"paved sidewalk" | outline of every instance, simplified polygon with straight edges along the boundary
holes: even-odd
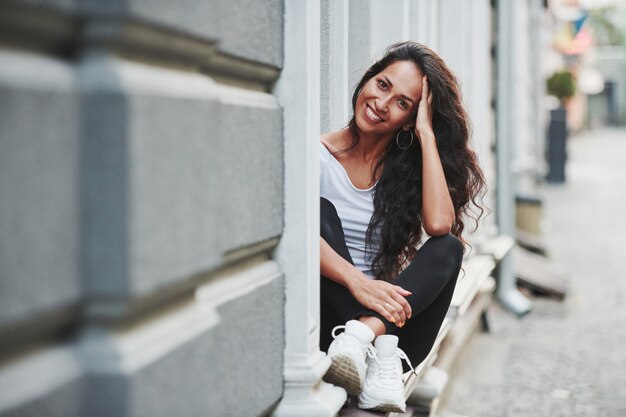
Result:
[[[547,247],[554,262],[565,266],[571,274],[567,299],[562,302],[540,297],[533,297],[534,309],[526,317],[518,319],[495,304],[488,310],[493,332],[476,336],[461,355],[445,408],[468,417],[626,417],[626,268],[623,263],[626,259],[626,130],[606,129],[581,134],[570,138],[567,183],[560,185],[544,185],[541,192],[544,199]]]

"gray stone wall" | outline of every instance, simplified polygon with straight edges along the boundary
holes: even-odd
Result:
[[[227,415],[264,415],[280,400],[283,388],[284,310],[283,273],[271,255],[283,232],[283,113],[272,90],[283,63],[283,1],[166,1],[16,0],[0,4],[0,313],[0,415],[118,416]]]

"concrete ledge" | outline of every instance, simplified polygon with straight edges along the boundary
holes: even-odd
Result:
[[[283,312],[284,308],[283,275],[274,261],[255,260],[245,263],[221,274],[199,289],[194,298],[166,308],[142,320],[111,327],[87,326],[75,343],[46,349],[24,355],[0,366],[0,414],[11,416],[40,415],[79,416],[162,416],[189,415],[189,409],[196,415],[234,416],[263,414],[278,401],[282,393],[282,372],[284,337]],[[231,391],[215,390],[220,386],[237,387]]]
[[[80,363],[71,346],[59,346],[45,349],[18,359],[0,367],[0,416],[34,416],[38,415],[71,416],[80,416],[79,408],[80,404],[80,381],[82,377],[82,369]]]
[[[158,1],[156,8],[154,3],[140,0],[130,0],[125,3],[121,12],[144,21],[150,21],[165,25],[170,28],[196,37],[212,39],[220,39],[220,48],[226,53],[253,61],[261,62],[278,67],[282,67],[283,23],[283,8],[282,1],[274,0],[263,2],[252,0],[238,0],[227,2],[212,0],[201,2],[186,0],[174,4],[164,0]],[[92,1],[94,14],[104,7],[100,1]]]
[[[451,311],[456,315],[463,315],[467,310],[480,290],[485,279],[491,274],[495,267],[495,263],[491,256],[479,255],[475,255],[467,260],[464,264],[451,301]]]
[[[453,369],[457,359],[463,347],[467,345],[475,333],[479,329],[481,316],[485,313],[493,299],[493,294],[495,290],[495,280],[491,277],[486,277],[482,282],[478,291],[467,311],[456,319],[453,327],[450,332],[450,336],[443,347],[440,356],[434,365],[446,371],[449,375],[453,374]],[[450,385],[446,384],[441,395],[435,399],[431,405],[431,412],[436,413],[439,408],[440,404],[444,403]]]
[[[106,50],[134,61],[151,62],[158,66],[174,67],[193,72],[202,71],[226,83],[269,92],[279,76],[282,63],[282,21],[282,3],[275,0],[271,8],[265,3],[248,1],[246,7],[219,2],[194,2],[187,7],[170,7],[169,3],[157,6],[139,1],[119,2],[88,2],[80,7],[72,1],[32,1],[0,2],[0,42],[14,47],[72,58],[93,50]],[[241,11],[250,11],[249,18],[243,20]],[[224,19],[219,13],[227,14]]]
[[[278,401],[282,392],[282,365],[284,340],[283,323],[284,296],[282,290],[282,276],[275,262],[250,263],[224,273],[199,290],[195,299],[142,322],[121,328],[90,328],[80,337],[80,354],[88,374],[86,394],[84,406],[90,416],[129,415],[171,416],[188,414],[189,409],[196,415],[218,415],[222,416],[259,415]],[[232,391],[216,390],[219,386],[238,387]]]
[[[37,10],[42,10],[60,12],[68,13],[69,14],[78,13],[81,0],[10,0],[5,2],[8,6],[17,7],[15,6],[28,7]]]
[[[164,0],[151,1],[135,0],[102,2],[97,0],[87,0],[81,5],[86,14],[99,19],[132,20],[147,22],[168,28],[169,31],[174,31],[205,40],[220,39],[221,49],[226,53],[253,61],[261,62],[278,67],[282,67],[283,23],[283,1],[260,2],[252,0],[238,0],[227,2],[212,0],[201,2],[190,0],[183,0],[175,4]]]
[[[78,18],[71,13],[78,3],[72,0],[65,1],[61,0],[55,1],[18,1],[14,0],[0,2],[0,41],[4,44],[41,52],[50,52],[59,56],[67,56],[76,45],[75,39],[78,35],[80,28]]]
[[[448,313],[442,325],[436,341],[428,357],[419,367],[419,373],[413,384],[417,389],[410,389],[407,396],[409,402],[421,409],[430,410],[430,415],[434,415],[438,408],[441,400],[445,395],[447,387],[448,377],[461,351],[479,326],[481,317],[486,311],[491,301],[495,287],[495,280],[489,275],[493,272],[495,265],[494,259],[490,256],[482,255],[474,255],[464,262],[460,278],[457,283]],[[387,416],[394,416],[398,414],[391,413]]]

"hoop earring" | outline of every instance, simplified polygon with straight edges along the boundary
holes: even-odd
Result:
[[[409,142],[408,146],[404,147],[400,146],[399,139],[399,135],[401,131],[402,133],[402,129],[401,129],[396,136],[396,143],[399,149],[404,150],[408,149],[412,145],[414,138],[414,136],[411,130],[409,130],[409,132],[411,136],[410,142]]]

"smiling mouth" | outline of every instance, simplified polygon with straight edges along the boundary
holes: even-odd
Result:
[[[384,120],[374,112],[372,108],[368,105],[366,105],[366,109],[365,111],[368,117],[373,120],[379,122],[383,122]]]

